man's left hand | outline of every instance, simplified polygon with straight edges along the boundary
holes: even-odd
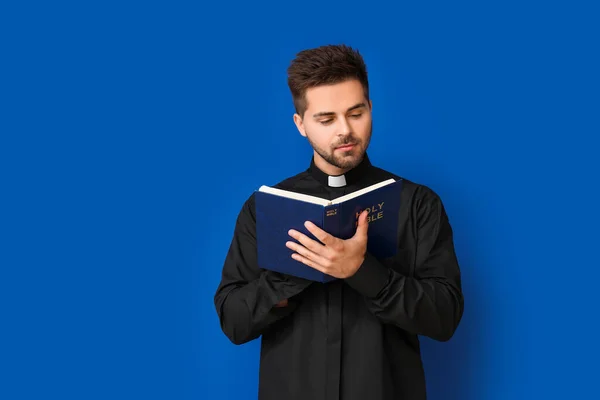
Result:
[[[299,242],[287,241],[286,246],[294,251],[292,258],[306,265],[336,278],[344,279],[354,275],[359,268],[363,263],[367,247],[367,234],[368,230],[367,211],[363,211],[359,217],[357,229],[354,236],[346,240],[340,239],[329,234],[316,226],[310,222],[306,222],[305,226],[321,243],[318,242],[295,230],[290,230],[288,234]]]

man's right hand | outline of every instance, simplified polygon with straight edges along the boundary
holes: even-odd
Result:
[[[285,299],[281,301],[274,306],[276,307],[284,307],[288,306],[288,301],[289,300]]]

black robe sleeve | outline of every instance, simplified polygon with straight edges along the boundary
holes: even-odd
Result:
[[[414,267],[414,276],[410,277],[399,273],[396,269],[390,268],[368,253],[357,273],[345,281],[363,295],[370,311],[384,323],[393,324],[411,333],[426,336],[439,341],[447,341],[452,337],[462,317],[464,306],[459,267],[454,247],[452,230],[442,202],[434,192],[425,187],[421,187],[419,197],[415,202],[413,215],[416,228]]]
[[[252,195],[244,204],[237,218],[233,237],[223,266],[221,280],[214,296],[214,301],[221,327],[226,336],[235,344],[243,344],[258,337],[274,322],[290,314],[296,308],[293,297],[303,291],[312,282],[299,278],[293,277],[275,272],[263,270],[258,267],[256,244],[256,224],[254,210],[254,199]],[[288,298],[288,307],[274,307],[277,303]],[[283,247],[287,238],[282,238]]]

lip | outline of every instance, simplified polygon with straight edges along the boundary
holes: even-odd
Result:
[[[337,150],[347,151],[350,150],[355,147],[355,144],[347,144],[342,146],[336,147],[336,151]]]

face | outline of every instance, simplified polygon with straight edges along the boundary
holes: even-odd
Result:
[[[303,118],[299,114],[294,114],[294,121],[301,135],[306,137],[314,150],[315,164],[322,170],[330,175],[340,175],[357,166],[362,160],[369,144],[372,131],[372,118],[371,113],[372,103],[365,98],[363,87],[357,79],[331,85],[324,85],[308,89],[306,93],[307,108]]]

